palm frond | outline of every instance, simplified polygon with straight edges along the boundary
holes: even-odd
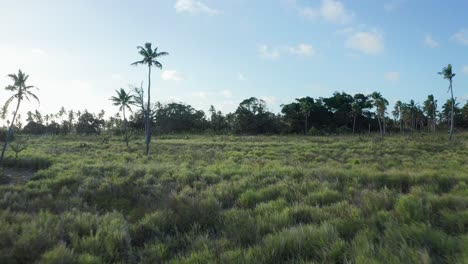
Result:
[[[6,113],[6,109],[10,106],[8,105],[16,98],[15,96],[11,96],[5,103],[3,107],[3,108]]]
[[[34,98],[38,103],[40,106],[40,101],[38,97],[33,93],[29,91],[26,91],[26,98],[29,100],[28,96],[30,96]]]

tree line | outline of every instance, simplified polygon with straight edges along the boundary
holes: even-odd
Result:
[[[14,93],[6,102],[0,111],[0,117],[6,130],[0,130],[0,139],[4,142],[0,158],[1,165],[8,142],[12,139],[14,130],[27,134],[100,134],[104,131],[124,135],[126,145],[128,146],[128,132],[145,132],[146,154],[148,155],[152,134],[209,132],[217,133],[260,134],[308,134],[313,135],[343,133],[370,133],[378,130],[381,137],[390,132],[436,131],[437,128],[448,127],[452,138],[455,125],[460,128],[468,128],[468,102],[462,106],[455,100],[453,93],[453,79],[455,75],[450,64],[438,73],[449,82],[450,97],[439,110],[437,100],[430,94],[421,106],[412,101],[406,102],[397,101],[393,109],[389,109],[389,102],[381,93],[375,92],[367,95],[360,93],[352,95],[344,92],[335,92],[331,97],[323,98],[302,97],[288,104],[281,105],[281,113],[276,114],[268,110],[265,101],[254,97],[243,100],[234,112],[225,114],[211,106],[208,114],[185,103],[151,103],[151,67],[162,69],[162,65],[157,59],[170,53],[159,52],[157,47],[153,48],[151,42],[144,45],[136,47],[141,59],[130,65],[144,65],[148,67],[148,85],[146,98],[142,85],[129,91],[121,88],[110,99],[114,105],[119,107],[119,113],[105,120],[105,111],[96,114],[85,111],[66,110],[63,106],[57,114],[43,114],[38,111],[28,112],[26,120],[27,124],[23,126],[19,111],[22,100],[39,100],[33,91],[37,87],[26,84],[29,76],[20,70],[16,73],[7,75],[13,83],[4,89]],[[16,106],[10,121],[8,117],[10,104],[16,100]],[[126,120],[129,111],[131,117]]]
[[[376,132],[383,135],[391,133],[434,132],[451,127],[452,104],[450,98],[440,107],[432,94],[421,105],[412,100],[406,102],[398,101],[390,108],[388,101],[378,91],[368,95],[360,93],[352,95],[344,92],[335,92],[332,96],[316,98],[308,97],[299,98],[292,102],[281,105],[281,112],[276,114],[269,110],[265,101],[254,97],[243,100],[234,112],[224,113],[211,106],[207,113],[188,104],[174,102],[165,104],[158,102],[150,104],[150,119],[153,133],[160,134],[191,133],[240,134],[303,134],[316,135],[339,134],[364,134]],[[126,135],[128,131],[139,134],[146,132],[146,103],[140,100],[143,96],[143,89],[134,87],[130,92],[122,89],[116,91],[116,95],[111,97],[112,103],[119,107],[119,112],[112,116],[105,118],[105,112],[92,113],[85,110],[81,111],[67,110],[63,107],[56,113],[42,114],[38,110],[27,112],[26,123],[22,124],[21,117],[16,119],[14,128],[21,133],[39,135],[47,134],[60,135],[76,134],[83,135],[110,133],[118,135]],[[468,129],[468,101],[464,105],[457,103],[453,107],[455,128]],[[10,124],[6,114],[0,115],[4,127]],[[129,137],[124,136],[126,144]]]

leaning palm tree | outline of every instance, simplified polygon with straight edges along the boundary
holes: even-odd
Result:
[[[454,125],[454,107],[455,101],[454,101],[452,84],[453,78],[456,74],[452,72],[452,65],[450,64],[448,64],[448,66],[443,68],[441,72],[438,72],[438,74],[442,75],[445,80],[446,78],[449,82],[449,87],[447,92],[451,92],[451,114],[450,121],[451,119],[450,127],[450,131],[449,140],[453,139],[452,138]]]
[[[125,110],[128,109],[131,113],[131,105],[135,104],[134,97],[130,92],[127,93],[122,87],[120,90],[116,90],[117,96],[113,96],[109,99],[114,102],[112,103],[116,106],[120,106],[119,110],[122,111],[124,121],[125,139],[126,145],[128,148],[129,142],[128,137],[127,118],[126,120]]]
[[[2,164],[3,160],[6,148],[7,148],[9,138],[10,138],[13,132],[13,125],[14,127],[16,116],[17,118],[19,108],[22,100],[26,98],[29,102],[31,97],[39,102],[38,97],[30,90],[37,87],[26,85],[26,81],[30,77],[19,69],[17,74],[11,74],[7,75],[13,80],[13,85],[8,85],[5,89],[16,93],[8,99],[5,104],[4,109],[7,109],[9,105],[13,100],[17,99],[17,105],[7,133],[0,158],[0,167]]]
[[[162,64],[156,58],[170,54],[166,52],[159,52],[157,47],[153,49],[151,43],[145,43],[145,47],[138,46],[139,53],[144,59],[135,62],[130,65],[136,65],[143,64],[148,66],[148,98],[146,116],[146,154],[149,155],[149,146],[151,139],[151,123],[150,119],[151,115],[150,111],[150,99],[151,77],[151,70],[152,66],[158,67],[158,68],[162,69]]]

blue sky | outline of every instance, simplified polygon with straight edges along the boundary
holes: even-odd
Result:
[[[165,68],[153,72],[152,100],[185,102],[206,111],[211,104],[222,111],[233,111],[242,99],[253,96],[264,99],[272,111],[279,112],[281,103],[287,103],[300,96],[323,97],[331,95],[336,90],[350,93],[379,91],[393,103],[398,99],[422,103],[428,94],[434,94],[439,101],[446,101],[448,83],[435,73],[451,62],[457,75],[454,84],[454,92],[459,101],[468,101],[468,21],[466,17],[468,1],[454,1],[449,4],[442,1],[404,0],[340,0],[152,0],[138,1],[84,0],[14,1],[0,0],[0,88],[10,83],[5,75],[21,69],[30,74],[30,83],[40,88],[41,105],[28,104],[23,111],[37,108],[46,113],[57,112],[60,107],[96,111],[103,109],[110,113],[117,112],[108,99],[118,88],[147,82],[147,68],[130,66],[138,57],[136,46],[148,41],[171,54],[160,59]],[[3,89],[0,93],[0,103],[4,102],[8,94]]]

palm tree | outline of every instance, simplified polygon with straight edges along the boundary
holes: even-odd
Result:
[[[431,126],[428,125],[429,130],[432,130],[432,132],[435,132],[436,115],[437,101],[438,100],[435,100],[433,95],[432,94],[427,96],[429,97],[424,101],[424,105],[423,108],[429,120],[430,118],[431,122]]]
[[[401,119],[402,113],[402,109],[403,105],[401,101],[399,100],[395,103],[394,110],[393,109],[392,113],[395,119],[395,123],[398,119],[400,128],[400,134],[402,131],[402,117]]]
[[[16,99],[17,101],[17,105],[5,140],[0,158],[0,167],[3,161],[5,151],[7,147],[9,138],[10,138],[13,132],[13,128],[18,111],[22,100],[26,98],[29,102],[31,97],[39,101],[38,97],[30,90],[37,87],[25,85],[29,75],[25,74],[19,69],[17,74],[9,74],[8,77],[10,77],[14,83],[4,88],[9,91],[16,92],[8,99],[5,104],[4,109],[8,108],[9,104]]]
[[[451,119],[450,117],[451,122],[450,127],[450,131],[449,140],[453,139],[452,138],[454,125],[454,107],[455,101],[454,101],[452,84],[453,78],[456,74],[452,72],[452,65],[450,64],[448,64],[448,66],[443,68],[441,72],[437,73],[443,76],[443,78],[449,80],[449,87],[447,92],[450,91],[451,93],[451,102],[452,100],[451,109]]]
[[[159,52],[157,47],[153,49],[151,43],[145,43],[145,47],[138,46],[139,53],[144,59],[135,62],[130,65],[136,65],[143,64],[148,66],[148,100],[147,104],[146,123],[146,154],[149,155],[149,146],[151,139],[151,135],[150,106],[150,99],[151,77],[151,70],[152,66],[158,67],[158,68],[162,69],[162,64],[156,58],[170,54],[166,52]]]
[[[116,106],[120,106],[119,110],[122,111],[123,115],[125,131],[125,139],[127,148],[129,143],[128,139],[127,126],[127,122],[125,114],[125,110],[127,109],[131,112],[132,111],[130,106],[136,103],[133,99],[133,94],[132,96],[130,92],[128,94],[122,87],[120,90],[116,90],[117,94],[117,96],[113,96],[109,99],[114,102],[112,103]]]
[[[355,133],[355,129],[356,119],[358,115],[360,115],[362,110],[359,103],[355,101],[351,103],[351,105],[353,120],[353,136]]]
[[[306,135],[308,131],[308,119],[313,108],[313,99],[309,97],[304,97],[306,98],[296,99],[300,104],[300,110],[302,114],[303,114],[305,118],[305,122],[304,133]]]
[[[373,92],[371,95],[373,102],[374,107],[376,107],[376,115],[378,120],[380,133],[382,138],[385,131],[385,113],[387,105],[389,104],[387,100],[378,92]],[[383,122],[383,127],[382,125]]]

